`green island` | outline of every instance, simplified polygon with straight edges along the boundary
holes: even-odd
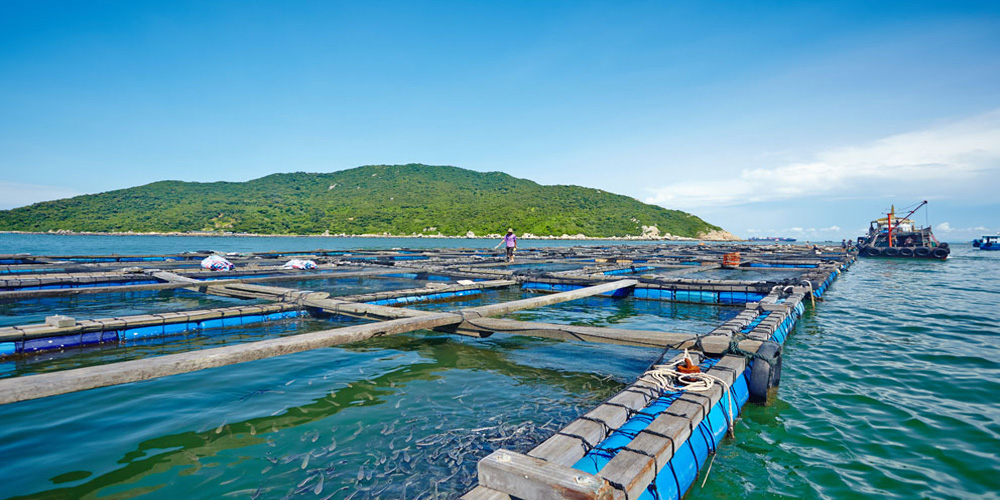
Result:
[[[50,232],[59,231],[115,233],[128,232],[148,233],[213,232],[271,235],[310,235],[479,236],[499,233],[512,226],[517,233],[544,237],[579,236],[605,238],[618,237],[730,239],[727,232],[691,214],[644,203],[627,196],[571,185],[543,185],[500,172],[479,172],[455,167],[412,164],[364,166],[330,173],[278,173],[245,182],[211,182],[160,181],[142,186],[45,202],[0,212],[0,231]]]

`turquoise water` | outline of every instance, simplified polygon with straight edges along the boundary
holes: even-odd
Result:
[[[486,339],[418,332],[144,382],[0,406],[0,498],[110,498],[454,498],[474,483],[476,461],[498,447],[524,451],[630,382],[661,354],[652,349],[552,341],[497,334]],[[996,498],[1000,487],[1000,405],[995,394],[1000,388],[999,255],[958,247],[947,262],[860,260],[834,283],[823,302],[808,310],[787,342],[781,388],[775,406],[746,408],[734,438],[721,448],[703,489],[700,477],[687,498]],[[738,312],[739,308],[593,298],[515,314],[520,319],[704,333]],[[317,330],[344,324],[308,319],[273,324],[266,331],[233,329],[167,342],[67,353],[13,367],[13,374],[33,373]],[[427,309],[448,309],[522,297],[508,290],[461,302],[418,306]],[[127,237],[109,237],[117,246],[91,252],[153,253],[126,249]],[[323,247],[310,237],[300,249]]]
[[[702,499],[734,496],[760,498],[997,498],[1000,491],[1000,320],[1000,256],[955,245],[947,262],[861,259],[836,281],[817,308],[808,310],[786,343],[779,401],[771,408],[748,406],[736,428],[734,440],[720,451],[704,489],[700,488],[701,477],[689,498]]]

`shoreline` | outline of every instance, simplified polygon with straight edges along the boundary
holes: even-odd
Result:
[[[489,240],[502,238],[503,234],[471,235],[427,235],[421,234],[399,235],[385,233],[352,235],[346,234],[270,234],[219,232],[99,232],[59,230],[55,231],[50,230],[43,232],[21,231],[0,231],[0,235],[9,234],[78,236],[150,236],[173,237],[221,237],[298,238],[340,238],[344,239],[357,238],[416,239],[484,239]],[[580,234],[575,235],[543,236],[526,233],[517,238],[528,240],[594,240],[617,241],[747,241],[742,239],[714,238],[695,238],[671,235],[665,236],[628,236],[592,237]]]

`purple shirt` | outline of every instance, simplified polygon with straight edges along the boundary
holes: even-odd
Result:
[[[511,234],[504,235],[503,240],[508,248],[517,246],[516,245],[516,237],[515,235],[511,233]]]

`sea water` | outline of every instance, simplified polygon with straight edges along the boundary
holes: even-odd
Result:
[[[808,309],[785,345],[782,377],[777,403],[769,407],[748,406],[736,427],[734,441],[721,448],[704,489],[699,478],[690,499],[703,499],[736,496],[762,498],[999,498],[1000,490],[1000,254],[973,249],[969,243],[953,244],[949,260],[861,259],[836,280],[817,307]]]
[[[526,451],[630,382],[662,354],[655,349],[555,341],[500,334],[478,339],[424,331],[119,386],[0,406],[0,498],[455,498],[475,483],[475,462],[496,448]],[[1000,397],[998,255],[956,245],[946,262],[861,259],[834,283],[823,300],[808,310],[786,343],[782,381],[776,404],[768,407],[746,406],[733,438],[720,448],[704,486],[705,469],[687,498],[858,498],[995,498],[1000,490]],[[0,253],[71,254],[149,254],[213,248],[227,251],[336,249],[330,242],[312,238],[202,238],[0,235]],[[592,298],[518,313],[519,319],[703,333],[736,314],[738,308]],[[3,366],[6,377],[334,328],[346,323],[306,318],[263,327],[202,332],[181,339],[62,353]],[[428,304],[417,307],[438,310],[522,298],[519,291],[491,292],[463,303]],[[378,240],[380,248],[413,247],[473,246],[466,240]],[[356,239],[338,239],[351,248],[361,248]]]

